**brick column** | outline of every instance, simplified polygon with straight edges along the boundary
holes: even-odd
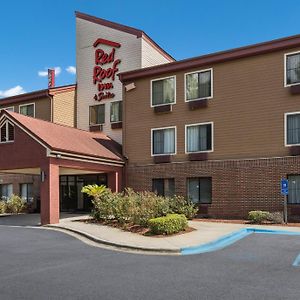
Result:
[[[41,223],[42,225],[59,223],[59,166],[52,164],[48,161],[41,166],[41,171],[45,173],[44,182],[41,182],[40,194],[41,200]]]
[[[121,170],[115,172],[111,172],[107,174],[107,184],[108,188],[109,188],[114,192],[120,192],[122,189],[122,169],[119,169]]]

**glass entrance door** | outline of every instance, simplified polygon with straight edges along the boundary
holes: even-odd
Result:
[[[107,174],[93,174],[89,175],[66,175],[60,176],[60,211],[90,211],[92,205],[91,201],[92,199],[85,194],[81,194],[82,187],[90,184],[107,185]]]

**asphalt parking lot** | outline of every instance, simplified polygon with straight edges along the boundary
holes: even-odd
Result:
[[[6,226],[0,226],[0,282],[1,300],[8,299],[157,299],[299,299],[300,267],[291,266],[300,251],[300,237],[288,236],[253,234],[234,244],[222,250],[205,254],[185,256],[162,256],[127,253],[92,247],[73,237],[61,232],[36,228],[14,228]]]

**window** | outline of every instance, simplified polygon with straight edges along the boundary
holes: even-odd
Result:
[[[34,202],[33,201],[33,184],[31,183],[22,183],[24,184],[20,184],[20,195],[22,199],[28,203]]]
[[[14,127],[9,121],[5,121],[0,127],[0,135],[1,133],[0,141],[1,143],[5,143],[14,141]]]
[[[174,104],[175,102],[175,76],[166,78],[154,80],[151,81],[152,96],[151,102],[151,106],[156,106],[170,104]]]
[[[185,74],[186,97],[186,101],[198,100],[203,99],[212,98],[212,69],[208,69],[210,70],[205,70],[197,72],[189,73]]]
[[[289,186],[288,203],[291,204],[300,204],[300,175],[289,175],[288,178],[289,182]]]
[[[33,102],[32,104],[20,105],[19,108],[19,113],[27,116],[34,117],[35,117],[35,105]]]
[[[199,178],[188,178],[187,183],[188,195],[188,199],[194,203],[207,204],[211,204],[212,200],[212,179],[209,177],[201,177]]]
[[[286,54],[285,57],[285,73],[286,71],[285,78],[285,85],[289,85],[300,84],[300,52],[296,53]]]
[[[111,102],[110,118],[110,122],[112,123],[121,122],[122,120],[122,101],[118,101],[114,102]]]
[[[3,184],[1,185],[0,186],[0,199],[3,200],[7,201],[12,195],[13,193],[13,185],[11,184]]]
[[[175,140],[176,132],[176,127],[167,127],[169,128],[152,129],[152,155],[164,155],[175,154],[176,152]]]
[[[90,125],[100,125],[105,123],[105,104],[101,104],[101,105],[90,106]]]
[[[285,136],[286,142],[285,140],[286,145],[296,145],[300,144],[300,113],[288,113],[286,114],[285,115],[285,125],[286,129]]]
[[[175,193],[175,182],[174,178],[170,178],[168,179],[153,179],[152,182],[152,191],[158,195],[160,196],[167,197],[173,197]]]
[[[11,107],[1,108],[0,110],[5,110],[9,111],[14,112],[14,107],[13,106]]]
[[[213,142],[212,144],[213,137],[212,139],[213,133],[213,123],[202,123],[200,124],[186,125],[186,153],[201,152],[208,152],[213,151]]]

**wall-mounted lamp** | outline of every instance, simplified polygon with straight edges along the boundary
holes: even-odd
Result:
[[[56,158],[59,159],[61,158],[61,154],[56,154]]]
[[[43,171],[42,170],[40,174],[41,182],[45,182],[46,178],[46,173]]]

